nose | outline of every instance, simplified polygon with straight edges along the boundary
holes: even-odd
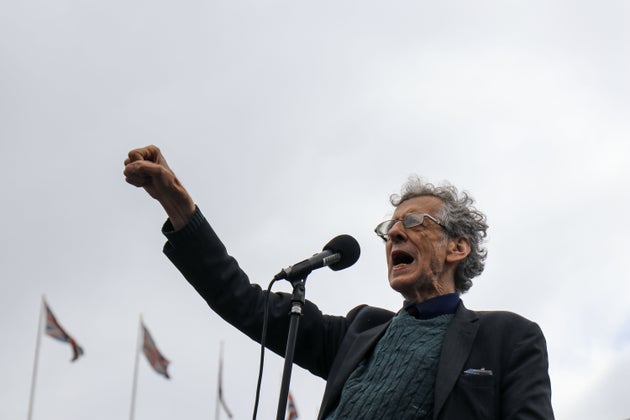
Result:
[[[388,232],[389,237],[392,242],[399,242],[404,240],[407,238],[406,231],[403,225],[402,221],[397,221]]]

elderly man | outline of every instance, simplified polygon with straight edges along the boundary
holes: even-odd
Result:
[[[417,178],[406,183],[400,196],[391,196],[395,209],[393,218],[378,225],[375,231],[385,242],[389,284],[404,297],[403,308],[397,313],[364,305],[354,308],[344,317],[325,315],[311,301],[305,303],[296,342],[295,362],[327,381],[319,416],[322,419],[553,419],[545,338],[537,324],[511,312],[476,312],[466,309],[459,297],[472,286],[471,279],[481,273],[484,267],[485,251],[482,244],[487,228],[484,215],[473,207],[472,199],[451,186],[437,186],[423,183]],[[221,242],[155,145],[129,151],[124,170],[127,182],[144,189],[163,206],[169,218],[162,229],[167,239],[164,252],[214,311],[254,340],[260,341],[266,291],[251,283]],[[270,294],[268,348],[283,356],[289,322],[290,296],[282,293]]]

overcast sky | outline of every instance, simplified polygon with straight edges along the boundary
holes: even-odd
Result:
[[[319,270],[309,276],[306,295],[328,313],[343,314],[362,302],[397,310],[402,299],[387,286],[383,245],[372,229],[393,212],[387,198],[414,172],[433,182],[449,181],[472,194],[490,222],[487,268],[463,298],[467,308],[513,310],[540,324],[548,341],[554,407],[558,419],[619,419],[630,417],[626,383],[630,372],[630,290],[626,265],[629,257],[630,63],[629,3],[624,1],[326,1],[132,1],[25,0],[2,3],[0,18],[0,137],[3,231],[0,243],[0,325],[5,338],[0,349],[0,419],[27,418],[42,294],[60,322],[85,350],[84,357],[70,364],[71,346],[42,335],[33,419],[128,419],[138,325],[141,313],[161,352],[171,361],[169,381],[153,372],[144,358],[140,358],[135,419],[214,419],[220,342],[224,342],[224,396],[236,419],[251,419],[260,348],[214,314],[162,254],[164,211],[145,192],[125,184],[121,171],[128,149],[156,143],[250,278],[265,287],[275,272],[320,250],[328,240],[343,232],[357,237],[363,251],[358,263],[344,271]],[[315,419],[325,382],[296,367],[290,384],[302,420]],[[267,352],[259,419],[275,418],[283,360]]]

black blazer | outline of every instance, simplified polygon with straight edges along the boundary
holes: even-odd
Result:
[[[508,312],[474,312],[466,309],[462,302],[447,330],[442,349],[435,384],[433,419],[554,419],[551,403],[551,392],[545,339],[539,327],[534,323],[518,315]],[[348,316],[352,321],[345,335],[329,374],[319,417],[323,419],[338,404],[341,391],[347,379],[359,362],[370,353],[387,328],[394,314],[389,311],[365,306],[354,309]]]
[[[539,327],[521,316],[507,312],[473,312],[460,305],[444,337],[435,385],[434,419],[553,419],[548,363],[545,339]],[[260,341],[261,336],[265,294],[258,285],[250,284],[248,277],[229,254],[198,209],[193,219],[184,229],[174,232],[168,221],[162,229],[168,240],[163,251],[213,310],[230,323],[256,341]],[[324,419],[338,403],[341,391],[349,375],[363,358],[368,357],[378,341],[383,335],[395,313],[384,309],[363,305],[353,309],[345,317],[325,315],[312,302],[306,301],[300,321],[294,359],[295,363],[325,379],[327,383],[318,419]],[[284,357],[289,321],[290,295],[272,292],[269,297],[270,305],[267,348]]]

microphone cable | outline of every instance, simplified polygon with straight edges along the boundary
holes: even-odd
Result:
[[[274,278],[269,284],[265,294],[264,305],[264,311],[263,324],[260,345],[261,343],[260,358],[259,369],[255,399],[253,415],[253,420],[256,420],[260,396],[261,385],[264,365],[264,360],[266,339],[268,323],[269,301],[269,295],[271,292],[272,285],[278,280]]]

